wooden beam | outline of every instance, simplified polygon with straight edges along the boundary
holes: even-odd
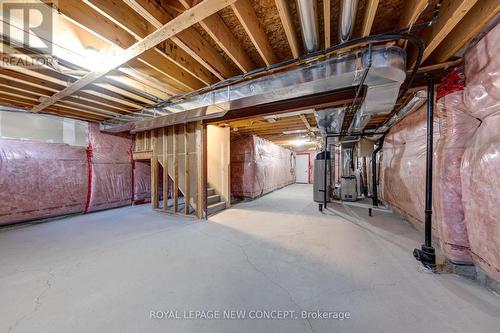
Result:
[[[179,183],[178,178],[178,147],[177,149],[178,142],[177,137],[178,133],[176,124],[173,127],[173,153],[172,151],[173,157],[173,178],[172,176],[173,182],[173,212],[176,213],[178,212],[178,191],[179,191],[178,187]]]
[[[460,22],[433,52],[431,56],[432,60],[431,63],[442,63],[446,61],[461,49],[475,36],[479,33],[482,27],[496,15],[500,12],[500,2],[497,0],[479,0]]]
[[[184,125],[184,154],[185,152],[184,161],[184,203],[185,201],[184,210],[184,214],[189,215],[190,199],[190,178],[191,172],[190,168],[189,147],[189,123]]]
[[[294,58],[298,58],[301,53],[299,45],[293,24],[290,12],[287,1],[283,0],[275,0],[275,3],[278,10],[278,13],[280,17],[291,51]],[[324,0],[325,3],[330,0]]]
[[[238,74],[232,70],[220,53],[216,50],[194,29],[188,29],[171,38],[171,40],[174,43],[185,53],[184,57],[194,58],[200,64],[213,74],[216,77],[221,80]],[[122,0],[134,9],[153,27],[157,29],[173,19],[171,15],[159,5],[154,3],[149,0]],[[208,84],[214,82],[208,82]]]
[[[478,0],[444,0],[441,5],[439,20],[435,24],[431,26],[429,31],[427,31],[425,39],[427,45],[423,54],[422,62],[424,62],[446,37],[474,5]]]
[[[200,25],[216,43],[227,55],[241,71],[246,72],[256,68],[255,64],[253,62],[241,45],[241,44],[236,38],[218,14],[214,14],[199,22]],[[183,11],[190,8],[193,5],[187,0],[179,0],[180,3],[183,7]]]
[[[363,23],[362,30],[362,37],[364,37],[369,36],[372,28],[377,9],[378,8],[379,0],[368,0],[366,7]]]
[[[159,172],[158,149],[158,130],[154,129],[156,130],[151,130],[151,142],[152,146],[151,167],[151,201],[153,210],[159,208]]]
[[[31,112],[38,112],[51,105],[61,99],[71,95],[87,86],[114,69],[124,64],[134,58],[142,54],[153,47],[203,19],[215,13],[228,5],[232,4],[236,0],[205,0],[205,1],[181,14],[177,17],[126,50],[121,54],[110,60],[110,65],[92,72],[68,86],[68,87],[52,96],[33,108]]]
[[[260,25],[256,14],[249,0],[239,0],[232,3],[231,7],[254,45],[267,66],[270,66],[278,61],[276,56],[262,27]]]
[[[323,2],[324,20],[324,24],[325,44],[325,49],[331,47],[331,1],[329,0],[324,0]]]
[[[168,161],[168,135],[169,127],[165,127],[162,129],[163,149],[163,211],[166,212],[168,211],[168,196],[169,184]]]

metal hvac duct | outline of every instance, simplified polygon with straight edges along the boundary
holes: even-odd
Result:
[[[339,56],[309,63],[303,66],[227,86],[175,103],[165,105],[156,110],[167,115],[155,117],[153,122],[138,114],[143,120],[134,122],[132,131],[140,131],[205,119],[221,117],[230,112],[247,107],[251,107],[341,89],[355,87],[361,83],[361,77],[366,73],[364,84],[368,90],[358,113],[362,112],[371,116],[375,114],[386,114],[391,112],[398,95],[399,88],[406,76],[406,52],[400,48],[393,46],[374,46],[370,52],[368,49],[352,51]],[[126,125],[127,131],[131,126],[127,124],[130,120],[121,117],[101,124],[101,129],[111,131],[119,131],[122,125]],[[377,95],[369,92],[373,90],[377,90]]]
[[[297,0],[297,10],[298,10],[301,27],[302,34],[305,48],[309,54],[319,49],[319,30],[318,25],[317,4],[317,0]]]
[[[341,8],[339,32],[339,38],[341,43],[342,43],[350,39],[353,31],[357,8],[358,2],[357,0],[341,0]]]

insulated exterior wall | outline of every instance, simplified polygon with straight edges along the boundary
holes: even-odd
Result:
[[[113,135],[100,132],[98,124],[90,124],[89,129],[89,146],[91,157],[91,177],[90,196],[88,200],[86,211],[93,211],[127,205],[132,203],[132,163],[131,159],[132,139],[128,136]]]
[[[440,239],[442,249],[447,258],[456,262],[468,262],[472,260],[469,249],[469,244],[462,201],[461,162],[466,143],[469,142],[479,122],[465,113],[465,109],[462,99],[463,91],[455,91],[444,96],[436,102],[434,123],[433,212],[433,228]],[[381,195],[384,200],[419,227],[423,227],[424,220],[425,198],[426,144],[426,106],[423,106],[394,126],[384,140],[382,164]]]
[[[119,136],[101,133],[97,124],[89,124],[89,147],[84,147],[58,143],[39,142],[22,140],[0,139],[0,224],[7,224],[68,214],[86,212],[126,205],[132,203],[132,171],[131,152],[132,140],[127,136]]]
[[[293,152],[257,136],[256,135],[234,138],[231,143],[231,191],[233,195],[238,197],[255,198],[295,182],[294,165],[295,167],[295,156]]]
[[[134,164],[134,203],[138,204],[152,201],[151,200],[151,168],[150,163],[135,161]]]
[[[437,104],[436,115],[439,119],[440,136],[436,143],[434,161],[434,219],[437,223],[442,247],[447,258],[456,262],[472,262],[462,199],[461,164],[466,145],[471,139],[479,124],[478,120],[468,115],[463,100],[463,91],[456,91],[442,97]]]
[[[425,189],[426,149],[426,110],[424,106],[404,118],[400,122],[393,126],[385,138],[382,154],[380,181],[379,181],[381,188],[380,194],[382,199],[398,210],[412,222],[419,226],[423,226],[424,216]],[[439,136],[437,119],[435,119],[434,134],[435,141]],[[433,223],[433,228],[437,225]]]
[[[462,162],[461,173],[465,219],[469,235],[469,240],[474,260],[493,278],[500,282],[500,56],[500,25],[498,25],[473,47],[466,52],[465,58],[466,86],[464,92],[464,102],[470,115],[481,120],[481,124],[466,147]]]
[[[77,147],[64,144],[57,144],[28,141],[0,139],[0,224],[8,224],[23,221],[81,212],[84,210],[88,185],[87,160],[84,147]]]

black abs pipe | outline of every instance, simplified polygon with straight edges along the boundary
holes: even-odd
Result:
[[[383,146],[384,136],[378,140],[377,143],[377,148],[373,151],[372,156],[371,162],[372,174],[372,196],[373,206],[378,206],[379,201],[378,199],[377,178],[376,158],[378,153],[382,148]]]
[[[434,80],[432,75],[427,75],[428,83],[427,118],[427,131],[426,135],[427,139],[426,158],[426,175],[425,210],[425,239],[424,243],[420,249],[415,249],[413,253],[416,259],[422,263],[426,267],[435,272],[436,266],[435,250],[432,246],[432,189],[433,149],[433,118],[434,96]]]

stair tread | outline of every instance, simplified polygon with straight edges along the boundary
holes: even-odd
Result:
[[[210,205],[208,205],[208,208],[210,208],[218,206],[222,206],[224,205],[225,207],[225,202],[221,201],[214,203]]]

